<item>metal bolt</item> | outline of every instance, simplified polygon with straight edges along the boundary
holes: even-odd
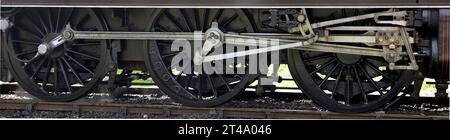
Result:
[[[63,37],[66,39],[72,39],[74,35],[73,34],[71,31],[67,31],[63,32]]]
[[[6,18],[0,17],[0,30],[4,31],[9,28],[13,26],[13,23],[11,22]]]
[[[389,55],[392,59],[393,57],[394,59],[395,55],[394,53],[390,53]]]
[[[219,38],[219,34],[216,32],[211,32],[208,34],[208,38],[207,36],[208,40],[220,39]]]
[[[38,47],[38,53],[42,55],[47,53],[48,49],[48,45],[44,44],[40,44]]]
[[[302,23],[305,22],[306,18],[305,15],[299,15],[297,18],[298,21]]]
[[[394,70],[395,68],[395,63],[389,63],[389,68],[390,70]]]
[[[380,43],[384,41],[384,38],[383,37],[379,37],[378,40]]]
[[[390,38],[389,41],[390,42],[392,43],[396,41],[395,40],[394,38]]]
[[[389,49],[395,49],[396,47],[396,45],[392,44],[390,44],[389,47]]]

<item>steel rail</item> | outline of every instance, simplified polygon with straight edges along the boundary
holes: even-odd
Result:
[[[144,113],[160,115],[165,115],[168,117],[175,115],[206,114],[214,115],[218,118],[245,118],[268,119],[386,119],[390,120],[395,119],[426,120],[448,120],[449,116],[434,116],[416,115],[394,114],[368,113],[353,114],[304,110],[269,109],[247,108],[198,108],[178,106],[168,105],[149,105],[127,104],[119,104],[81,103],[67,103],[45,102],[22,101],[0,100],[0,109],[7,110],[24,110],[30,113],[33,111],[58,111],[78,113],[85,112],[109,112],[120,113],[125,116],[128,113]]]

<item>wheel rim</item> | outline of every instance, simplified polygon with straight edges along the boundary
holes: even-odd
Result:
[[[15,7],[2,7],[0,12],[1,14],[1,16],[6,17],[12,16],[13,15],[17,13],[21,10],[21,8]]]
[[[14,26],[9,30],[8,37],[8,52],[9,68],[11,68],[17,81],[31,94],[41,99],[52,101],[68,101],[76,99],[84,95],[95,86],[98,80],[102,78],[106,73],[105,65],[107,52],[106,47],[108,45],[107,41],[79,40],[68,42],[43,54],[37,56],[39,46],[42,42],[49,41],[60,34],[66,24],[70,23],[72,27],[78,30],[105,30],[106,26],[104,23],[93,10],[86,9],[47,8],[49,9],[23,9],[13,17]]]
[[[400,93],[409,79],[406,75],[410,71],[392,71],[387,68],[387,63],[381,58],[363,56],[339,54],[292,50],[289,50],[289,67],[294,79],[301,89],[314,101],[326,109],[339,112],[364,112],[373,110],[385,104]]]
[[[147,67],[150,71],[154,80],[162,90],[172,98],[185,105],[192,106],[216,106],[224,103],[230,100],[243,90],[248,84],[254,80],[254,75],[244,74],[198,74],[175,73],[170,67],[172,58],[180,52],[172,52],[170,49],[171,41],[150,41],[146,43],[146,61]],[[211,25],[212,21],[218,21],[220,29],[224,32],[254,32],[253,25],[251,21],[244,11],[240,10],[226,9],[161,9],[152,18],[154,22],[148,30],[160,32],[186,32],[201,31],[205,32]]]

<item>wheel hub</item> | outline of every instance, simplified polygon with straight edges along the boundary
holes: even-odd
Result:
[[[46,55],[52,58],[55,58],[60,57],[64,55],[65,51],[64,47],[60,47],[65,45],[60,44],[55,46],[56,45],[51,45],[55,43],[51,43],[57,38],[61,36],[60,35],[56,33],[48,33],[43,39],[43,43],[38,46],[38,53],[42,55]]]
[[[338,53],[340,54],[336,54],[336,56],[340,62],[346,65],[351,65],[355,64],[361,60],[362,56],[360,55],[343,54]]]

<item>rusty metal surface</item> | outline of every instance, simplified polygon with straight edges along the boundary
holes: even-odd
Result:
[[[88,103],[66,103],[44,102],[21,101],[7,100],[0,100],[0,109],[9,110],[41,111],[56,111],[79,112],[107,112],[126,113],[146,113],[160,115],[168,114],[171,115],[207,114],[217,114],[223,118],[242,118],[265,119],[390,119],[388,120],[397,119],[432,120],[448,120],[450,116],[434,116],[416,115],[394,114],[382,114],[372,113],[352,114],[316,111],[298,110],[272,109],[239,108],[197,108],[177,106],[167,105],[148,105],[126,104],[110,104]]]
[[[2,6],[39,6],[44,7],[49,6],[86,7],[84,6],[107,7],[121,6],[124,7],[183,7],[187,6],[202,7],[220,6],[229,7],[269,7],[267,6],[274,7],[279,6],[284,7],[307,6],[328,6],[332,7],[341,6],[407,6],[450,6],[450,1],[446,0],[376,0],[338,0],[340,1],[332,0],[244,0],[228,0],[224,1],[204,0],[1,0]]]

